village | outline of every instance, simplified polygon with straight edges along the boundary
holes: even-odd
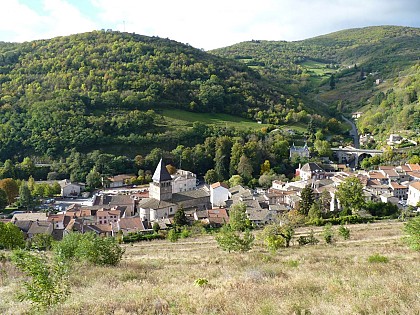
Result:
[[[72,232],[85,233],[91,232],[101,236],[126,236],[132,233],[149,234],[157,230],[168,230],[173,226],[175,213],[182,208],[189,223],[199,222],[205,227],[220,227],[229,221],[229,208],[241,202],[246,206],[246,214],[252,225],[257,228],[273,222],[281,215],[299,207],[302,191],[307,187],[311,188],[316,200],[323,199],[323,212],[338,213],[341,209],[340,202],[336,196],[338,186],[348,178],[355,177],[362,183],[365,202],[373,202],[390,203],[405,211],[418,211],[420,200],[420,164],[406,164],[398,166],[383,165],[372,171],[351,171],[343,164],[328,164],[309,162],[296,169],[296,180],[290,182],[274,180],[269,189],[256,188],[252,189],[239,185],[230,187],[224,181],[204,184],[190,171],[178,169],[171,176],[162,158],[155,170],[149,186],[139,186],[127,185],[131,176],[127,173],[107,178],[104,188],[95,192],[91,197],[88,193],[83,193],[84,185],[66,180],[60,181],[61,191],[61,198],[53,198],[45,201],[54,211],[16,211],[10,219],[1,219],[4,223],[11,222],[17,226],[29,240],[38,234],[49,234],[56,240],[60,240],[67,234]],[[309,152],[306,146],[298,148],[293,145],[290,150],[290,155],[296,154],[305,155]]]

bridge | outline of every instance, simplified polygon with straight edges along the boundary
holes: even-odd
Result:
[[[359,164],[359,160],[360,161],[367,157],[370,157],[383,154],[382,150],[360,149],[355,148],[350,146],[334,148],[331,149],[338,160],[339,164],[340,163],[352,164],[354,161],[354,165],[355,167]]]

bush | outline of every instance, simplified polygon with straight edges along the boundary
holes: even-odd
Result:
[[[309,245],[315,245],[320,242],[319,241],[317,238],[315,238],[313,230],[312,229],[309,235],[310,236],[300,236],[298,239],[298,243],[300,246]]]
[[[345,240],[348,240],[350,237],[350,229],[347,228],[342,225],[341,224],[338,230],[339,235]]]
[[[208,281],[209,283],[208,279],[204,278],[199,278],[195,280],[194,283],[196,286],[201,287],[208,285]]]
[[[240,232],[232,230],[228,225],[225,225],[216,236],[216,240],[218,244],[221,249],[229,252],[234,251],[238,251],[242,252],[249,251],[252,247],[255,238],[249,230],[246,230],[242,235]]]
[[[68,283],[67,276],[69,272],[68,265],[59,259],[55,259],[52,263],[48,263],[46,259],[23,250],[16,250],[12,255],[12,260],[19,270],[25,273],[29,278],[22,282],[23,286],[25,287],[26,291],[19,296],[22,300],[26,299],[44,308],[58,303],[66,298],[68,290]]]
[[[54,241],[52,236],[48,234],[36,234],[32,239],[30,242],[30,247],[33,249],[41,251],[50,250],[52,246],[53,241]]]
[[[179,234],[174,230],[176,229],[172,229],[168,232],[167,239],[172,242],[177,242],[179,238]]]
[[[83,261],[98,265],[117,265],[121,259],[124,251],[117,242],[115,238],[109,237],[102,238],[92,233],[78,234],[80,233],[70,233],[63,238],[63,240],[54,244],[54,251],[57,257],[63,260],[72,260]]]
[[[330,223],[329,223],[325,225],[323,229],[323,235],[324,239],[327,244],[332,244],[333,240],[334,232],[332,228],[332,224]]]
[[[386,263],[390,260],[385,256],[383,256],[378,254],[374,254],[374,255],[369,256],[368,261],[370,263]]]
[[[405,223],[404,227],[404,231],[406,235],[404,239],[405,241],[413,250],[420,251],[420,216],[416,216],[418,217],[413,218],[406,223]]]
[[[127,235],[123,236],[122,241],[125,243],[131,243],[139,241],[150,241],[156,239],[165,239],[165,236],[161,234],[155,233],[151,234],[135,233],[128,233]]]

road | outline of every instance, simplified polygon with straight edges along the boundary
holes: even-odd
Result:
[[[356,125],[355,126],[354,122],[348,119],[342,115],[343,120],[344,120],[351,125],[352,130],[350,131],[350,135],[353,137],[354,141],[354,147],[358,149],[360,148],[359,137]]]

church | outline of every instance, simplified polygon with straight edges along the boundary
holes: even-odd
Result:
[[[149,197],[141,200],[138,206],[141,219],[144,221],[152,222],[157,220],[174,216],[174,215],[178,209],[182,208],[186,211],[195,211],[211,209],[210,194],[206,189],[196,189],[174,193],[173,188],[174,178],[169,173],[163,160],[161,159],[158,164],[149,187]]]

